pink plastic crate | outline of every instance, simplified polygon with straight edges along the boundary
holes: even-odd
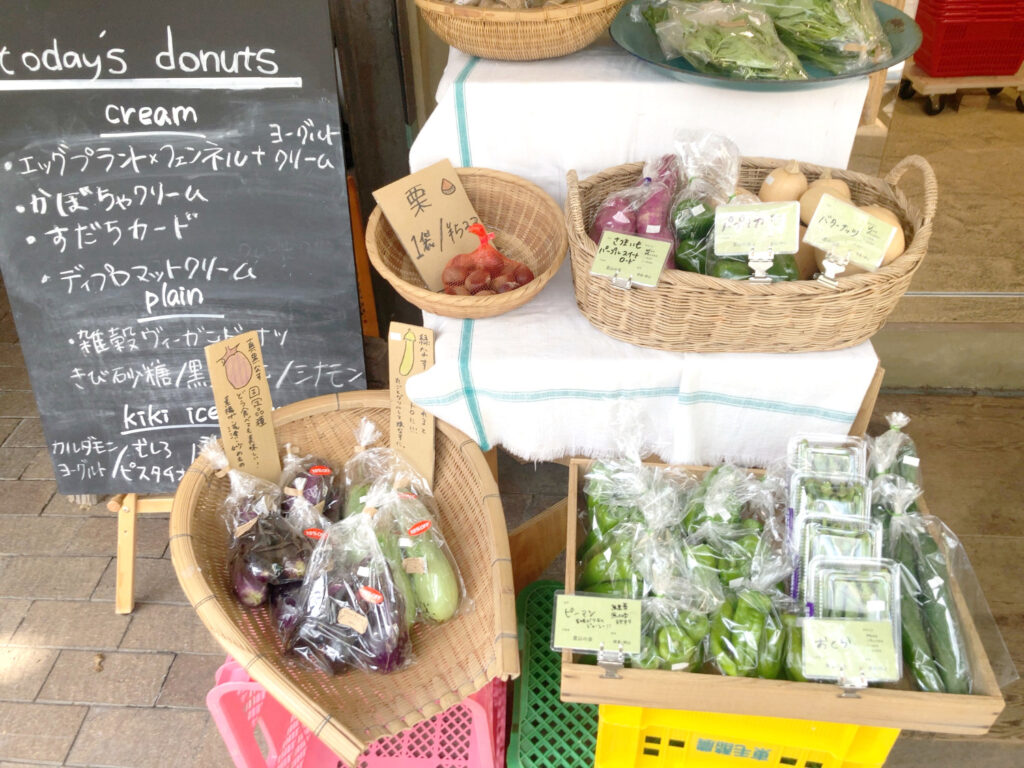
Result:
[[[216,673],[214,688],[207,694],[207,706],[237,768],[344,768],[345,764],[257,683],[251,680],[242,667],[230,657]],[[359,759],[356,768],[435,768],[440,765],[450,768],[499,768],[504,764],[505,746],[506,683],[495,679],[490,685],[456,705],[413,727],[393,736],[373,742]]]

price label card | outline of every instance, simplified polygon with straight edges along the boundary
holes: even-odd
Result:
[[[433,292],[444,288],[442,273],[449,260],[457,255],[474,251],[480,244],[479,238],[467,229],[480,221],[454,168],[448,160],[444,160],[374,191],[373,195],[426,285]]]
[[[825,193],[821,199],[810,221],[804,236],[804,241],[827,252],[831,250],[841,255],[848,254],[850,262],[868,271],[874,271],[880,266],[883,258],[896,233],[896,227],[861,210],[852,204]]]
[[[390,437],[391,447],[400,452],[429,483],[433,482],[435,458],[435,420],[433,416],[415,404],[406,393],[406,382],[410,377],[428,370],[434,363],[434,331],[421,327],[392,322],[389,327],[388,337],[389,357],[389,385],[391,402]]]
[[[892,622],[845,619],[808,618],[803,620],[803,671],[805,676],[811,679],[837,680],[862,678],[872,682],[894,681],[901,678]]]
[[[616,279],[629,280],[632,284],[648,287],[656,287],[672,246],[668,240],[651,239],[632,234],[627,234],[605,231],[602,236],[590,274]]]
[[[214,397],[224,450],[231,467],[275,483],[280,479],[281,467],[271,413],[272,407],[270,388],[267,379],[257,331],[252,331],[206,346],[204,352]]]
[[[746,256],[752,251],[763,254],[770,249],[776,254],[795,254],[799,248],[799,204],[794,201],[781,202],[723,205],[718,206],[715,213],[715,254],[721,256]]]
[[[571,595],[556,593],[551,648],[593,652],[601,650],[616,651],[621,650],[628,654],[640,653],[641,644],[641,600],[606,596]]]

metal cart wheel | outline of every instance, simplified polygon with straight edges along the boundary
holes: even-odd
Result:
[[[902,79],[899,86],[898,93],[899,98],[903,100],[909,100],[915,95],[915,91],[910,80],[906,79]]]
[[[990,96],[997,96],[1003,91],[1003,87],[991,87],[986,89]]]
[[[1016,100],[1015,104],[1018,111],[1024,112],[1024,96],[1019,95]]]
[[[924,110],[928,115],[933,116],[942,112],[946,105],[946,95],[931,95],[927,97],[924,106]]]

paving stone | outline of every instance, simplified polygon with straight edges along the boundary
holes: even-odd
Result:
[[[4,443],[5,447],[28,447],[43,448],[47,447],[41,424],[41,419],[37,418],[25,418],[14,430]]]
[[[511,531],[523,523],[528,519],[527,512],[527,507],[531,499],[531,495],[527,493],[501,493],[501,499],[502,507],[505,517],[507,529]]]
[[[180,587],[171,561],[159,558],[136,558],[135,565],[134,594],[136,601],[151,603],[168,603],[184,605],[190,605]],[[116,560],[112,559],[92,595],[93,601],[113,601],[115,597],[116,579]]]
[[[215,671],[225,662],[225,655],[221,654],[178,654],[175,658],[157,701],[158,706],[204,708],[207,694],[214,684]]]
[[[63,552],[72,555],[89,555],[115,557],[117,548],[117,517],[90,517],[82,521],[76,535]],[[164,517],[147,517],[136,517],[136,554],[139,559],[161,557],[168,544],[168,519]],[[45,514],[42,519],[48,519]]]
[[[10,640],[10,645],[73,649],[115,650],[133,617],[114,613],[109,604],[84,601],[60,601],[40,600],[32,604],[18,629]],[[158,647],[152,650],[162,650]]]
[[[24,599],[0,599],[0,643],[6,643],[14,633],[31,605],[31,601]]]
[[[27,481],[1,480],[0,485],[0,514],[39,515],[54,496],[56,487],[54,482],[46,481]]]
[[[55,480],[53,464],[48,451],[45,449],[37,449],[33,460],[24,471],[20,478],[24,480]]]
[[[215,654],[223,652],[191,607],[142,603],[136,606],[130,626],[120,646],[123,650],[145,650]],[[99,606],[107,606],[107,603],[92,603]]]
[[[100,654],[96,652],[64,650],[60,654],[38,696],[39,702],[123,705],[149,707],[155,704],[174,656],[168,653],[139,653],[115,652]]]
[[[20,419],[16,418],[0,418],[0,444],[10,435],[20,422]]]
[[[25,471],[35,460],[39,449],[23,447],[2,447],[0,451],[0,479],[7,480],[16,480],[22,477]]]
[[[231,768],[234,764],[215,724],[211,720],[205,727],[199,749],[194,759],[193,768]],[[1,764],[0,768],[4,768]]]
[[[63,761],[71,746],[88,711],[87,707],[77,706],[47,705],[28,703],[10,703],[0,702],[0,754],[4,759],[34,763],[53,762],[59,763]]]
[[[70,766],[114,766],[118,768],[179,768],[192,765],[203,737],[205,725],[209,718],[208,713],[178,710],[135,708],[107,708],[93,707],[89,711],[66,762]]]
[[[1024,764],[1024,744],[1018,743],[987,742],[978,740],[960,741],[945,739],[937,740],[904,736],[898,739],[885,763],[885,768],[920,768],[925,765],[934,768],[942,766],[984,766],[984,768],[1018,768]]]
[[[48,519],[38,516],[5,515],[0,517],[0,555],[18,555],[27,556],[60,554],[75,537],[81,523],[77,518]]]
[[[91,595],[110,559],[105,557],[66,557],[25,556],[21,557],[0,557],[0,597],[21,597],[37,599],[85,599]]]
[[[33,393],[18,390],[0,392],[0,416],[5,418],[14,417],[26,418],[27,417],[38,418],[39,414]]]
[[[33,701],[36,697],[57,657],[59,651],[24,647],[2,647],[0,651],[0,700],[17,701]]]
[[[31,386],[27,370],[23,367],[17,366],[0,366],[0,389],[7,390],[26,390],[31,391]]]
[[[68,497],[60,494],[54,494],[41,513],[45,516],[53,515],[76,516],[105,517],[116,517],[117,513],[107,509],[106,500],[102,500],[95,505],[85,506],[73,501]]]

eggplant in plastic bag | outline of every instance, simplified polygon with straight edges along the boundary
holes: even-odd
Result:
[[[442,623],[454,617],[461,607],[467,607],[466,591],[460,571],[437,523],[437,516],[428,508],[433,506],[433,496],[418,494],[408,488],[392,492],[380,506],[380,513],[390,516],[400,555],[402,569],[408,576],[416,603],[418,620],[434,623]]]
[[[404,595],[396,589],[391,569],[380,548],[370,516],[358,515],[331,526],[316,552],[304,583],[300,602],[302,614],[287,645],[292,651],[328,672],[336,673],[352,667],[366,671],[391,672],[402,668],[411,662],[412,650],[408,626],[405,620]]]
[[[281,504],[282,512],[287,516],[294,505],[301,499],[317,510],[333,523],[341,517],[335,495],[334,471],[330,464],[323,459],[312,456],[300,456],[289,451],[284,458],[281,479],[284,497]]]

